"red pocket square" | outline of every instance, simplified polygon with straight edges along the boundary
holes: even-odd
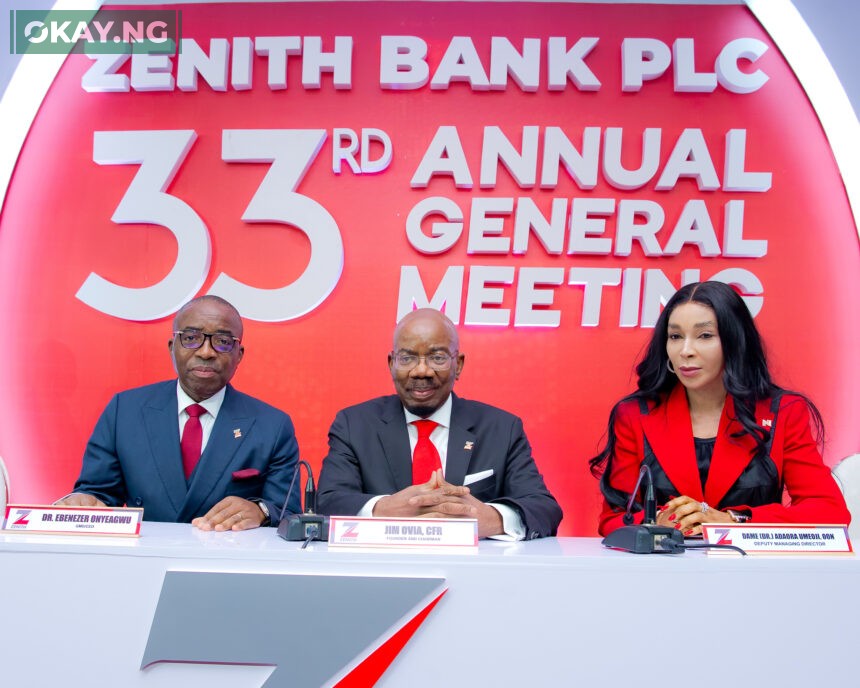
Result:
[[[232,472],[232,480],[245,480],[256,477],[260,475],[260,471],[258,469],[250,468],[246,468]]]

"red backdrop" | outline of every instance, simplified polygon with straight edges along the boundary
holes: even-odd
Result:
[[[328,135],[297,189],[331,214],[343,243],[343,269],[330,294],[303,316],[274,322],[246,320],[246,355],[233,384],[290,412],[303,454],[317,469],[326,451],[326,431],[338,408],[392,391],[385,360],[397,315],[402,266],[416,266],[430,297],[450,266],[463,266],[462,307],[467,309],[467,285],[476,265],[515,268],[515,282],[503,288],[500,309],[511,309],[508,325],[460,325],[466,365],[457,393],[498,405],[522,416],[539,465],[565,512],[562,535],[595,535],[598,491],[586,462],[598,450],[610,405],[634,386],[633,368],[651,329],[619,326],[622,287],[604,287],[597,326],[583,325],[584,288],[567,284],[573,268],[642,270],[680,287],[683,270],[699,270],[702,280],[727,269],[740,269],[763,285],[758,324],[766,338],[776,379],[813,396],[829,427],[828,464],[858,450],[857,349],[858,237],[842,182],[814,111],[779,52],[748,11],[742,6],[670,6],[500,3],[297,3],[181,6],[183,33],[209,53],[209,39],[270,36],[321,36],[323,51],[334,51],[335,36],[352,36],[350,84],[337,90],[332,74],[323,73],[318,90],[302,87],[302,55],[289,56],[286,89],[274,90],[267,85],[267,59],[255,55],[253,88],[238,91],[228,76],[226,92],[217,92],[201,77],[195,90],[86,92],[81,84],[94,62],[81,54],[68,57],[45,99],[19,157],[0,218],[0,310],[5,317],[3,382],[0,386],[0,453],[10,467],[14,501],[49,501],[71,489],[87,438],[99,413],[115,391],[172,376],[167,349],[171,316],[134,319],[111,316],[75,297],[91,272],[126,287],[147,287],[162,279],[176,262],[178,243],[169,229],[148,223],[114,224],[110,219],[140,166],[94,163],[94,131],[194,130],[197,137],[167,190],[200,217],[211,241],[211,264],[197,293],[205,293],[221,272],[259,289],[276,289],[296,280],[308,264],[312,245],[303,228],[270,222],[243,222],[242,215],[270,166],[223,161],[222,132],[237,129],[322,129]],[[703,256],[699,246],[687,242],[676,255],[647,255],[636,241],[628,255],[614,255],[617,212],[608,214],[601,238],[611,240],[609,252],[569,254],[567,228],[562,253],[549,253],[533,235],[524,254],[467,251],[472,200],[526,198],[548,216],[553,200],[613,199],[655,201],[667,216],[655,239],[665,249],[686,203],[702,200],[714,225],[718,255]],[[380,36],[415,36],[427,43],[430,77],[444,64],[475,75],[470,54],[451,55],[452,37],[468,37],[484,70],[490,74],[491,37],[505,37],[520,51],[526,38],[540,39],[541,74],[536,90],[528,92],[509,79],[504,89],[484,89],[460,79],[445,88],[389,89],[380,86]],[[711,92],[679,92],[671,68],[636,91],[622,90],[622,41],[632,38],[654,38],[670,48],[677,39],[693,38],[697,72],[712,72],[719,53],[733,40],[751,37],[767,45],[760,59],[739,61],[741,72],[767,74],[767,83],[749,94],[734,93],[720,84]],[[623,127],[623,164],[634,170],[643,158],[642,132],[649,127],[662,131],[657,175],[641,188],[621,190],[600,173],[592,189],[560,171],[557,184],[540,184],[544,132],[558,126],[579,150],[585,127]],[[745,170],[772,173],[772,186],[764,192],[701,189],[689,175],[662,191],[654,188],[683,131],[700,129],[718,179],[723,182],[727,131],[746,129]],[[434,195],[452,200],[465,214],[463,234],[449,250],[432,255],[418,252],[406,237],[406,218],[417,203]],[[538,127],[537,184],[520,183],[500,164],[495,185],[479,185],[484,127],[498,127],[516,148],[524,147],[524,127]],[[333,130],[382,129],[391,139],[392,162],[374,175],[332,171]],[[563,283],[549,291],[558,327],[515,327],[517,284],[523,267],[563,268]],[[549,90],[547,72],[548,40],[561,35],[570,49],[582,36],[600,39],[584,62],[601,83],[597,90]],[[449,174],[434,174],[426,189],[409,184],[439,127],[456,127],[474,186],[458,188]],[[724,204],[744,201],[743,238],[768,241],[765,256],[725,256]],[[502,213],[498,233],[487,237],[512,238],[515,215]],[[701,149],[685,157],[688,165],[702,170]]]

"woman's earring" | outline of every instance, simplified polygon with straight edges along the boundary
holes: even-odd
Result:
[[[667,358],[667,360],[666,364],[668,369],[672,374],[676,374],[676,372],[673,368],[671,362],[671,360]]]

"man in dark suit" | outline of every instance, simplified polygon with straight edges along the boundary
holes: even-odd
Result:
[[[145,520],[188,522],[204,530],[243,530],[265,525],[276,525],[297,465],[298,448],[291,419],[284,412],[238,391],[228,384],[244,355],[242,319],[234,307],[219,297],[205,294],[180,308],[173,321],[173,336],[167,344],[179,379],[158,383],[116,394],[100,417],[85,450],[82,469],[72,494],[58,500],[57,505],[143,507]],[[300,512],[298,490],[293,491],[288,512]]]
[[[323,514],[389,517],[452,517],[477,518],[480,537],[520,540],[555,535],[563,512],[546,487],[536,466],[520,419],[492,406],[459,398],[451,390],[462,371],[465,357],[459,350],[458,334],[452,322],[437,310],[421,308],[406,315],[395,328],[393,349],[387,359],[397,395],[377,398],[339,411],[329,431],[329,451],[323,463],[318,492],[318,509]],[[435,463],[428,479],[421,471],[428,453]],[[427,432],[433,448],[426,444]]]

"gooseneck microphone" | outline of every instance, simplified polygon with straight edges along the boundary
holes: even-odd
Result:
[[[316,490],[311,467],[305,460],[299,460],[283,506],[277,531],[279,536],[288,541],[305,541],[302,550],[313,540],[328,540],[329,522],[328,517],[316,514]],[[302,514],[291,514],[284,520],[284,513],[297,477],[303,465],[307,475],[305,487],[304,510]]]
[[[656,525],[656,499],[652,476],[649,466],[643,463],[634,488],[631,492],[622,520],[626,525],[608,534],[602,541],[603,546],[635,553],[672,553],[684,550],[678,546],[684,543],[683,535],[678,529]],[[643,524],[633,525],[633,508],[644,476],[648,476],[645,490]]]
[[[633,521],[633,508],[635,501],[635,497],[640,488],[643,477],[648,475],[644,504],[644,511],[643,524],[656,524],[656,500],[651,471],[649,466],[642,464],[636,483],[628,500],[625,513],[622,519],[625,525],[632,525]]]
[[[307,462],[301,461],[306,466],[307,474],[307,479],[305,487],[304,512],[306,514],[314,514],[316,510],[316,490],[314,482],[313,474]]]

